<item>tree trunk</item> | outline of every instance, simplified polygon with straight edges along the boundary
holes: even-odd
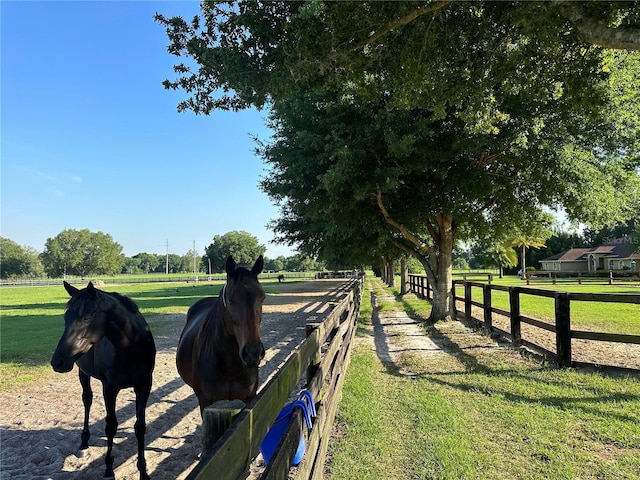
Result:
[[[452,261],[454,241],[454,235],[452,217],[450,216],[440,215],[438,221],[439,229],[438,254],[438,261],[433,273],[435,274],[432,307],[430,318],[431,321],[448,320],[455,318],[454,309],[454,304],[452,294]]]
[[[400,295],[404,295],[408,293],[408,260],[406,255],[402,255],[400,262],[401,266],[400,271],[400,277],[401,281],[400,290]]]
[[[435,245],[430,245],[404,225],[393,218],[385,207],[380,189],[378,186],[376,199],[380,210],[386,222],[395,228],[403,235],[405,242],[394,242],[400,249],[412,255],[416,255],[419,260],[423,265],[433,289],[432,311],[430,317],[431,321],[454,319],[454,304],[452,296],[452,265],[453,249],[456,232],[456,227],[451,214],[436,214],[435,218],[437,225],[427,222],[426,226]]]
[[[380,266],[380,277],[383,283],[386,283],[387,275],[387,264],[386,259],[383,258],[381,263]]]
[[[526,261],[525,257],[526,253],[526,247],[523,243],[521,246],[521,279],[525,279],[526,277]]]
[[[394,287],[395,276],[396,266],[396,261],[397,260],[393,259],[389,261],[389,274],[387,280],[387,285],[390,287]]]

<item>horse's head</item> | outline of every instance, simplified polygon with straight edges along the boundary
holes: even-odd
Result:
[[[227,282],[220,294],[225,313],[224,319],[227,332],[231,333],[236,339],[238,343],[240,357],[245,367],[257,367],[266,353],[260,337],[260,325],[262,317],[262,305],[265,298],[265,293],[258,280],[258,274],[263,270],[263,256],[258,258],[251,270],[241,267],[237,267],[233,257],[229,256],[226,262]]]
[[[104,305],[100,306],[104,296],[95,288],[91,282],[82,290],[76,288],[64,281],[64,287],[71,297],[67,304],[64,316],[65,322],[65,329],[51,360],[51,364],[54,370],[61,373],[70,371],[73,367],[74,362],[104,336],[107,321]]]

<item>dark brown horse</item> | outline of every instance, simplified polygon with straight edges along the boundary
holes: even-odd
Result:
[[[134,302],[125,296],[96,289],[91,282],[82,291],[64,281],[64,286],[71,297],[67,304],[64,316],[66,326],[50,363],[54,370],[61,373],[71,371],[75,362],[78,366],[84,406],[84,423],[80,448],[81,455],[86,452],[90,435],[88,421],[93,396],[90,384],[90,376],[99,379],[102,383],[107,414],[105,431],[107,438],[106,469],[103,477],[114,478],[112,448],[118,424],[116,416],[116,397],[121,389],[133,386],[136,397],[136,420],[134,429],[138,444],[138,457],[137,464],[141,480],[149,480],[144,456],[145,410],[151,387],[156,350],[154,340],[148,325]]]
[[[207,406],[216,401],[238,399],[247,403],[255,396],[258,385],[258,366],[265,353],[260,337],[260,326],[265,295],[257,277],[263,268],[263,256],[258,258],[251,270],[236,266],[234,259],[230,255],[226,262],[227,281],[217,298],[211,297],[201,299],[191,306],[187,314],[187,320],[179,341],[177,352],[177,368],[180,375],[193,389],[198,398],[201,411]]]

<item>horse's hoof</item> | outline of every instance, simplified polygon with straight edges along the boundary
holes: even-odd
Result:
[[[76,455],[79,458],[84,458],[88,456],[89,452],[88,448],[83,448],[85,449],[79,449]]]

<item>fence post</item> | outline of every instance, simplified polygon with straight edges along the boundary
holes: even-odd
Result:
[[[312,360],[307,368],[307,384],[309,385],[316,374],[319,368],[321,360],[321,352],[317,351],[315,354],[315,358]],[[316,329],[321,325],[321,322],[311,322],[306,324],[305,329],[306,333],[306,337],[309,337],[313,332]]]
[[[483,287],[483,299],[484,319],[485,327],[488,331],[490,333],[492,329],[492,305],[491,290],[491,286],[484,284]]]
[[[514,346],[518,347],[522,345],[521,332],[520,305],[520,289],[517,287],[509,287],[510,309],[510,324],[512,341]]]
[[[608,281],[609,285],[612,285],[613,283],[613,272],[610,271],[609,273],[609,277]]]
[[[452,280],[451,291],[453,306],[453,310],[455,315],[457,315],[458,311],[456,305],[456,286],[455,279],[453,282]]]
[[[582,279],[581,272],[578,272],[578,284],[581,285],[582,283]]]
[[[471,299],[472,301],[471,294],[471,289],[472,287],[470,283],[465,280],[464,283],[464,291],[465,317],[467,321],[470,321],[472,316],[471,310],[472,308]]]
[[[244,408],[246,404],[240,400],[233,400],[229,401],[223,400],[214,403],[203,410],[202,414],[203,418],[202,427],[202,451],[206,453],[224,433],[232,423],[235,418]]]
[[[565,292],[557,292],[555,295],[555,311],[556,333],[556,344],[558,363],[560,367],[570,367],[572,363],[571,356],[571,339],[570,316],[570,294]]]

